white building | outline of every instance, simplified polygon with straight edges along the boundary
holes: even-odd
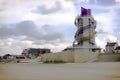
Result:
[[[95,38],[96,30],[95,32],[96,26],[96,20],[94,20],[93,16],[91,14],[91,10],[90,9],[86,9],[81,7],[81,14],[76,17],[75,20],[75,25],[77,28],[77,30],[75,34],[75,41],[73,43],[73,48],[80,49],[82,50],[80,51],[84,51],[93,52],[100,51],[100,48],[97,47],[95,42]]]
[[[115,49],[116,53],[120,53],[120,46],[117,46]]]
[[[106,53],[115,53],[115,51],[116,53],[115,48],[118,46],[116,42],[107,42],[106,47],[105,45],[106,49]]]
[[[120,51],[120,47],[117,42],[107,42],[106,46],[104,47],[106,47],[105,52],[108,53],[119,53]]]

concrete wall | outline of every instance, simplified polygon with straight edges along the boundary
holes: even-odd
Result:
[[[45,62],[74,62],[74,59],[72,51],[65,51],[63,52],[54,53],[44,54],[42,57],[42,61]]]
[[[99,55],[99,53],[94,53],[96,52],[92,53],[93,52],[90,53],[86,51],[87,52],[80,52],[79,50],[75,50],[77,51],[74,51],[73,55],[74,53],[74,62],[77,63],[91,62],[95,60],[97,60],[97,59]]]
[[[99,59],[95,61],[98,62],[115,62],[120,61],[120,53],[102,53],[104,54],[101,53],[98,58]]]
[[[92,53],[84,52],[80,53],[82,52],[78,50],[74,51],[66,51],[57,53],[53,53],[45,54],[42,56],[42,61],[47,63],[58,62],[63,62],[76,63],[80,63],[93,61],[97,59],[99,54],[100,53]]]

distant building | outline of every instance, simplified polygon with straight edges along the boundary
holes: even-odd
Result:
[[[6,59],[8,59],[11,55],[10,54],[6,54],[1,58]]]
[[[115,48],[116,52],[116,53],[120,53],[120,46],[118,46]]]
[[[108,53],[115,53],[118,48],[117,49],[118,45],[117,42],[107,42],[106,46],[104,47],[106,47],[105,52]]]
[[[16,55],[6,54],[1,58],[4,59],[23,59],[25,58],[21,55]]]
[[[49,50],[51,49],[46,49],[34,48],[27,48],[29,49],[24,49],[22,53],[22,54],[25,58],[29,58],[32,59],[37,58],[37,57],[42,55],[43,54],[52,52]]]

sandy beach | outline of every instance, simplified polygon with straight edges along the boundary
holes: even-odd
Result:
[[[4,65],[0,64],[0,80],[6,80],[6,74],[4,73],[5,71]]]
[[[33,63],[16,63],[0,64],[0,80],[120,80],[120,62],[98,62],[94,63],[73,63],[57,64],[49,64]]]

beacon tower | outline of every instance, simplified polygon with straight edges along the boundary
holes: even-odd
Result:
[[[74,23],[77,28],[77,30],[75,34],[75,39],[73,43],[73,47],[75,48],[79,48],[84,49],[87,51],[87,50],[90,51],[90,50],[93,51],[97,49],[98,49],[96,45],[95,40],[96,30],[95,32],[96,26],[96,19],[95,21],[91,13],[91,9],[86,9],[82,7],[81,8],[81,14],[76,16]]]

